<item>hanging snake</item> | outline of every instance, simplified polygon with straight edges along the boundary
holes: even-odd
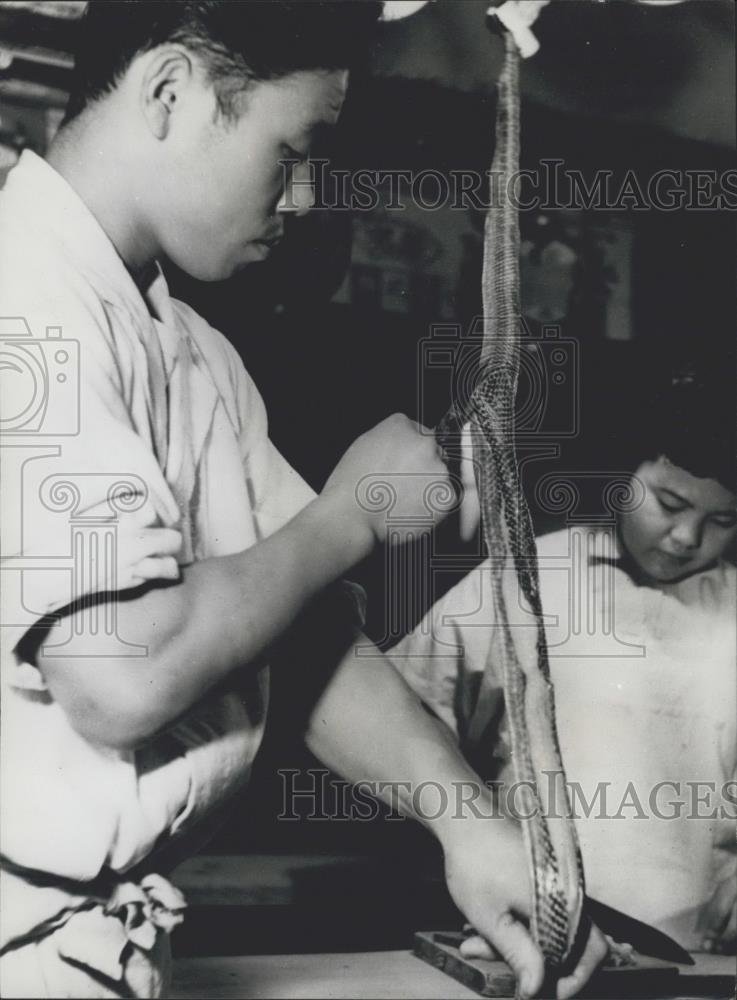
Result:
[[[470,420],[483,535],[491,570],[494,620],[485,672],[469,730],[470,740],[478,739],[489,722],[491,691],[501,665],[515,776],[520,797],[523,826],[533,889],[531,931],[544,957],[549,975],[555,979],[574,966],[587,936],[588,920],[584,918],[584,876],[577,836],[570,810],[555,722],[554,702],[542,615],[535,539],[530,515],[521,486],[515,451],[514,410],[519,368],[521,330],[518,214],[507,193],[519,167],[519,53],[513,35],[507,32],[505,38],[504,64],[498,84],[496,140],[491,172],[492,190],[485,226],[482,283],[484,327],[479,370],[475,388],[467,402],[457,401],[435,430],[441,444],[448,442],[462,424]],[[509,602],[518,602],[530,616],[530,627],[509,627]]]

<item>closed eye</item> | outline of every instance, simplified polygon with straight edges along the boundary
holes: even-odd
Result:
[[[711,519],[714,524],[721,528],[729,530],[737,526],[737,515],[727,514],[723,515],[712,515]]]
[[[686,505],[677,503],[670,500],[666,500],[659,496],[658,495],[658,500],[662,508],[669,513],[676,513],[686,509]]]
[[[285,159],[292,160],[296,160],[300,162],[307,162],[309,158],[309,151],[300,151],[288,144],[284,143],[282,149]]]

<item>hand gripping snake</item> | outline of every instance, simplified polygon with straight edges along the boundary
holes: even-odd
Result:
[[[554,702],[541,607],[535,539],[529,510],[522,491],[515,453],[514,410],[520,359],[519,227],[517,211],[509,195],[519,167],[519,53],[512,33],[506,32],[503,69],[498,84],[496,142],[492,165],[490,206],[485,223],[482,284],[484,327],[480,366],[475,388],[466,405],[458,401],[435,430],[442,444],[467,420],[471,421],[475,471],[480,503],[483,535],[491,570],[494,619],[487,662],[495,668],[485,671],[469,731],[471,741],[480,736],[489,720],[492,679],[501,667],[517,789],[524,834],[533,889],[531,931],[545,958],[548,975],[555,979],[574,966],[587,937],[588,921],[584,916],[584,876],[578,840],[570,809],[555,722]],[[531,625],[510,627],[508,609],[513,601],[525,610]]]

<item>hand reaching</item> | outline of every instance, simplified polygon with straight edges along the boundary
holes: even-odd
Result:
[[[491,959],[501,956],[517,977],[521,997],[533,997],[542,988],[545,970],[542,954],[531,937],[526,921],[530,913],[531,889],[521,831],[507,820],[468,817],[458,820],[459,833],[451,848],[446,847],[446,879],[452,898],[478,933],[463,943],[461,950],[464,956]],[[584,952],[574,972],[559,981],[557,991],[559,1000],[574,996],[585,984],[607,955],[607,945],[600,931],[593,926]]]

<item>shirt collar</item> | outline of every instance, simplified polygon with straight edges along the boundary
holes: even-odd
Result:
[[[175,321],[167,284],[161,269],[157,262],[156,269],[156,274],[144,293],[145,300],[153,317],[159,322],[168,326],[175,326]]]

